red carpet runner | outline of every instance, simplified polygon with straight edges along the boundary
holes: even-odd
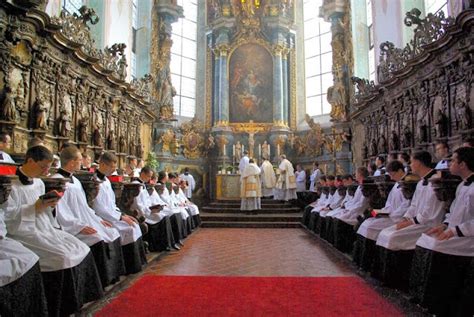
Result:
[[[143,277],[95,315],[98,316],[281,316],[403,316],[394,306],[386,301],[358,277],[232,277],[186,276],[160,276],[148,275]]]

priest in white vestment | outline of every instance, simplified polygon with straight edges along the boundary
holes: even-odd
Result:
[[[290,161],[286,159],[286,155],[280,155],[280,163],[278,169],[278,177],[275,189],[275,193],[274,198],[276,200],[281,200],[288,201],[293,199],[297,199],[296,190],[296,182],[293,165]]]
[[[418,183],[413,197],[410,206],[404,215],[403,220],[396,224],[381,231],[377,240],[377,245],[393,251],[402,250],[414,250],[418,239],[423,233],[431,227],[440,224],[444,216],[446,207],[444,202],[438,200],[429,179],[436,175],[436,171],[430,167],[431,163],[431,155],[425,151],[421,151],[414,154],[411,159],[411,168],[413,172],[422,178]]]
[[[96,171],[96,176],[101,182],[99,185],[99,190],[97,195],[93,202],[93,208],[96,214],[109,222],[119,231],[121,239],[122,250],[126,272],[128,274],[136,273],[142,270],[142,265],[146,264],[146,258],[142,238],[142,233],[138,221],[134,218],[121,212],[116,203],[116,197],[110,181],[107,176],[116,171],[118,159],[115,155],[109,152],[104,152],[99,159],[99,165]]]
[[[82,155],[78,148],[72,145],[63,149],[60,154],[61,166],[57,173],[52,176],[54,178],[69,178],[70,180],[66,185],[66,189],[63,196],[58,203],[56,207],[56,218],[62,229],[67,232],[73,235],[88,245],[92,250],[99,273],[101,277],[101,281],[104,287],[118,280],[120,275],[125,273],[119,233],[108,221],[101,219],[89,205],[83,188],[80,182],[73,174],[81,169]]]
[[[195,180],[192,174],[189,173],[189,169],[190,168],[186,167],[181,175],[179,175],[180,179],[184,180],[187,184],[187,186],[184,190],[183,188],[184,193],[188,199],[191,199],[192,197],[192,192],[195,190],[196,184]]]
[[[50,315],[75,313],[86,302],[99,299],[103,294],[102,287],[90,248],[71,234],[61,230],[52,212],[58,202],[58,198],[46,199],[39,198],[45,193],[45,184],[38,177],[47,173],[53,160],[53,155],[45,146],[36,146],[29,149],[25,156],[25,164],[17,169],[18,180],[12,181],[12,190],[7,202],[2,207],[9,236],[20,242],[26,247],[38,255],[43,278],[45,291],[48,302],[48,310]],[[70,294],[64,298],[62,294]]]
[[[275,172],[273,168],[273,166],[270,162],[266,157],[263,157],[263,162],[261,166],[261,170],[262,192],[262,196],[265,197],[269,197],[273,196],[274,192],[274,188],[276,184],[276,179]]]
[[[245,211],[249,211],[261,209],[261,184],[260,177],[261,171],[253,159],[250,159],[248,164],[244,170],[241,176],[241,210]]]

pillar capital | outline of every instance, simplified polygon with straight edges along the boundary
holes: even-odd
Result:
[[[347,13],[348,13],[349,6],[347,4],[348,0],[325,0],[322,5],[319,9],[319,16],[323,18],[324,18],[324,20],[329,22],[330,21],[335,17],[339,17]]]

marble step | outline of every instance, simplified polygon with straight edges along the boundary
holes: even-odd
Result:
[[[201,218],[203,222],[211,222],[215,221],[230,222],[301,222],[302,213],[298,213],[279,213],[263,214],[259,213],[257,214],[235,213],[201,213]]]
[[[297,222],[255,222],[247,221],[249,222],[240,221],[236,222],[216,221],[209,221],[207,222],[203,222],[202,225],[203,228],[301,228],[301,224]]]
[[[200,212],[215,213],[241,213],[240,207],[240,203],[239,205],[231,206],[214,206],[214,205],[202,207]],[[259,214],[270,213],[296,213],[301,211],[301,209],[297,207],[275,208],[267,208],[264,206],[262,206],[262,209],[258,211]]]

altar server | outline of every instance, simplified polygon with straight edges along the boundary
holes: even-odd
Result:
[[[305,171],[300,164],[297,164],[296,168],[297,170],[295,173],[297,189],[297,190],[295,191],[300,192],[306,191],[306,173]]]
[[[119,276],[125,273],[120,240],[120,235],[116,229],[112,227],[112,224],[96,215],[93,209],[89,207],[84,190],[80,182],[73,174],[81,169],[82,156],[78,148],[72,145],[65,148],[60,153],[61,167],[56,174],[51,177],[56,178],[69,178],[70,180],[66,185],[66,189],[63,196],[59,201],[56,207],[56,218],[62,229],[67,232],[73,235],[90,247],[104,287],[119,280]]]
[[[373,217],[366,219],[361,225],[358,230],[353,255],[354,262],[366,270],[371,269],[375,253],[375,244],[380,231],[397,223],[400,221],[410,205],[410,200],[405,198],[402,192],[400,184],[395,184],[391,189],[384,207],[380,210],[373,210]],[[398,182],[402,180],[406,176],[403,164],[396,160],[390,162],[386,168],[387,172],[393,181]]]
[[[134,199],[133,206],[139,213],[139,215],[144,217],[149,229],[149,230],[145,238],[149,243],[150,251],[161,251],[170,250],[170,248],[174,246],[175,242],[172,234],[172,230],[170,222],[168,218],[160,214],[161,207],[157,205],[153,205],[146,187],[150,180],[153,173],[152,169],[148,166],[144,166],[141,170],[138,178],[134,178],[132,182],[141,184],[140,192]]]
[[[319,164],[318,162],[314,162],[312,172],[310,176],[310,186],[309,190],[314,192],[315,190],[316,192],[316,185],[322,175],[322,173],[320,169],[319,168]]]
[[[48,316],[46,298],[44,292],[38,256],[18,242],[6,237],[7,233],[4,221],[4,210],[0,208],[0,315],[11,316]],[[4,197],[0,197],[2,203]]]
[[[474,154],[474,148],[462,147],[455,150],[449,168],[451,174],[462,177],[462,182],[458,185],[455,198],[450,207],[450,211],[446,216],[444,223],[436,226],[421,235],[418,240],[412,267],[411,284],[412,295],[424,306],[428,308],[429,312],[441,316],[474,316],[474,305],[472,300],[474,296]]]
[[[265,197],[269,197],[273,196],[274,189],[276,184],[276,179],[275,172],[273,168],[273,166],[270,162],[266,157],[263,157],[263,162],[261,166],[261,170],[262,192],[262,196]]]
[[[443,218],[446,206],[444,202],[438,200],[436,196],[432,185],[429,181],[432,177],[436,175],[436,171],[431,168],[431,156],[429,152],[424,151],[414,152],[411,158],[411,168],[413,172],[421,178],[417,185],[412,201],[402,220],[395,225],[389,227],[381,231],[377,239],[377,245],[383,248],[380,252],[381,262],[385,266],[381,269],[384,273],[380,276],[387,284],[395,287],[404,288],[408,286],[409,269],[416,243],[419,237],[427,230],[431,227],[440,224]]]
[[[24,165],[16,170],[19,180],[13,180],[11,194],[6,204],[1,207],[5,213],[5,221],[10,237],[20,242],[39,256],[46,297],[48,304],[48,312],[50,316],[67,315],[78,311],[84,303],[101,298],[103,294],[102,287],[90,248],[85,244],[73,236],[61,230],[51,210],[58,204],[58,198],[46,199],[39,198],[45,193],[44,183],[37,177],[47,173],[53,160],[53,154],[46,148],[42,146],[34,146],[26,152]]]
[[[195,190],[196,184],[195,180],[192,174],[190,174],[189,169],[188,167],[185,167],[184,171],[185,172],[178,176],[187,183],[187,187],[183,190],[187,198],[190,199],[192,198],[192,192]]]
[[[275,189],[275,193],[274,198],[276,200],[281,200],[288,201],[293,199],[297,199],[296,190],[296,182],[293,165],[287,158],[284,154],[280,156],[280,162],[278,170],[279,174]]]
[[[8,153],[5,152],[6,149],[10,147],[11,143],[11,138],[8,134],[2,133],[0,133],[0,162],[9,163],[15,163],[15,162]]]
[[[247,210],[249,211],[261,209],[261,186],[260,175],[261,171],[253,159],[250,159],[248,164],[244,170],[242,175],[241,188],[241,206],[240,210]]]
[[[107,176],[111,175],[116,170],[118,158],[110,152],[106,152],[101,155],[98,168],[95,174],[101,182],[99,186],[98,194],[93,203],[93,208],[97,215],[111,223],[120,233],[123,257],[127,275],[128,274],[136,273],[142,270],[142,265],[146,263],[146,258],[142,238],[142,233],[137,221],[132,217],[122,213],[116,204],[116,197],[112,185]]]

